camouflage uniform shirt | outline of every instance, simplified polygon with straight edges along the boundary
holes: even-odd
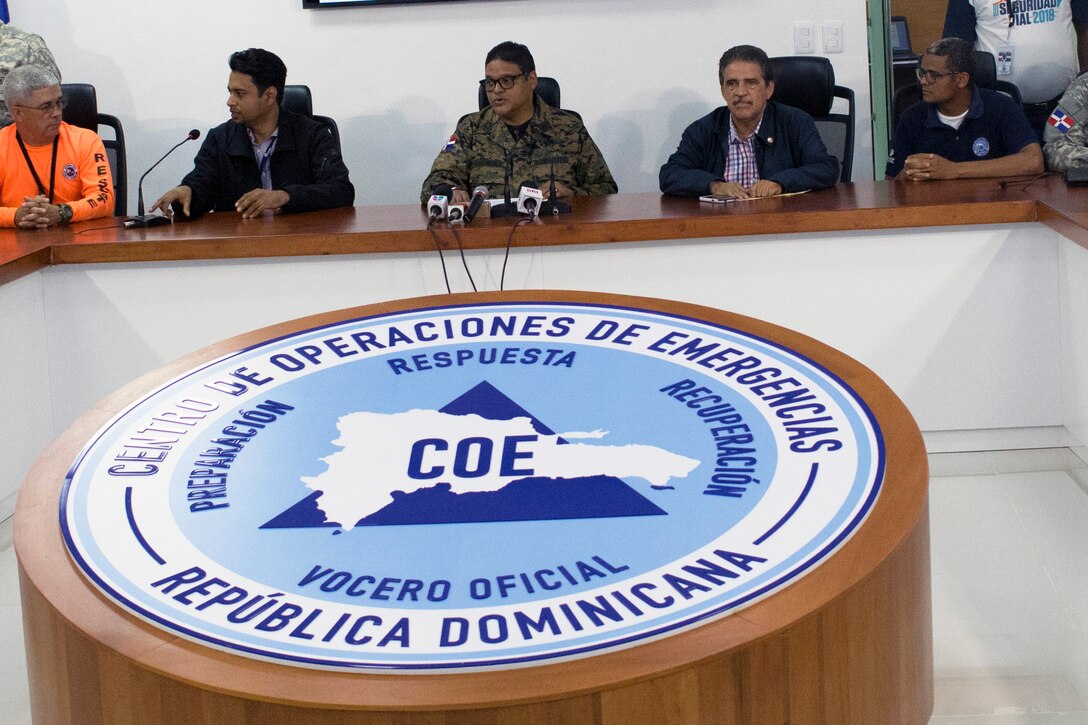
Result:
[[[0,22],[0,83],[13,68],[23,65],[37,65],[53,73],[59,80],[61,76],[54,59],[45,42],[40,36],[28,33]],[[0,92],[0,126],[10,125],[13,120]]]
[[[1061,171],[1075,167],[1088,167],[1088,75],[1082,75],[1072,82],[1060,100],[1044,129],[1044,151],[1048,169],[1055,171]]]
[[[436,158],[422,187],[421,200],[427,202],[436,185],[444,183],[471,192],[478,184],[488,187],[490,198],[503,196],[506,157],[509,152],[511,160],[510,182],[512,194],[516,195],[519,184],[526,183],[547,192],[553,159],[556,182],[569,186],[576,195],[599,195],[616,193],[618,188],[601,154],[578,115],[553,108],[534,96],[534,113],[524,134],[516,141],[508,127],[490,108],[463,116],[446,145]]]

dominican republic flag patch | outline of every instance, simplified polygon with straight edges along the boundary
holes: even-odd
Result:
[[[1072,115],[1068,114],[1057,106],[1047,120],[1048,123],[1062,133],[1066,133],[1076,125],[1076,121]]]
[[[443,151],[449,151],[453,150],[457,142],[457,138],[456,134],[452,134],[443,147]]]

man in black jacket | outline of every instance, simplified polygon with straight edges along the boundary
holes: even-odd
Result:
[[[228,106],[232,119],[210,130],[197,156],[193,171],[152,205],[151,210],[159,209],[169,217],[177,207],[185,216],[198,216],[208,211],[238,211],[245,218],[252,218],[268,211],[294,212],[350,206],[354,203],[354,190],[338,147],[328,129],[317,121],[281,108],[287,69],[280,58],[266,50],[252,48],[234,53],[229,59]]]
[[[810,116],[803,111],[773,102],[774,82],[770,61],[763,50],[747,44],[728,49],[718,62],[722,96],[727,104],[691,124],[683,133],[679,146],[660,170],[659,181],[662,193],[680,196],[718,195],[736,198],[762,197],[833,186],[839,176],[838,162],[827,151]]]

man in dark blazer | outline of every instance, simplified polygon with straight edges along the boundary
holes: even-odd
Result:
[[[693,123],[684,131],[679,146],[661,169],[659,177],[661,192],[681,196],[717,195],[738,198],[762,197],[833,186],[839,175],[838,162],[827,151],[810,116],[804,111],[773,102],[774,82],[772,69],[765,51],[753,46],[741,45],[727,50],[719,61],[719,79],[726,104]]]
[[[236,211],[249,219],[268,211],[296,212],[350,206],[354,203],[354,190],[338,147],[327,127],[312,119],[281,108],[287,68],[276,55],[266,50],[252,48],[234,53],[229,60],[230,70],[227,105],[232,119],[210,130],[197,156],[193,171],[152,205],[151,210],[160,209],[168,217],[177,209],[186,216],[198,216],[208,211]]]

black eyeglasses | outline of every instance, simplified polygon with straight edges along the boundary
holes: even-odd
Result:
[[[15,104],[11,104],[15,107],[39,111],[43,113],[50,113],[55,109],[59,109],[63,110],[67,105],[68,101],[66,98],[62,97],[55,101],[42,104],[38,106],[28,106]]]
[[[502,76],[494,79],[486,78],[479,81],[479,83],[486,91],[490,92],[494,90],[496,85],[505,91],[512,88],[516,80],[524,76],[527,77],[528,73],[521,73],[521,74]]]
[[[935,71],[916,68],[915,73],[918,80],[920,82],[924,79],[930,83],[934,83],[941,78],[954,75],[957,73],[955,72],[947,72],[943,73]]]

